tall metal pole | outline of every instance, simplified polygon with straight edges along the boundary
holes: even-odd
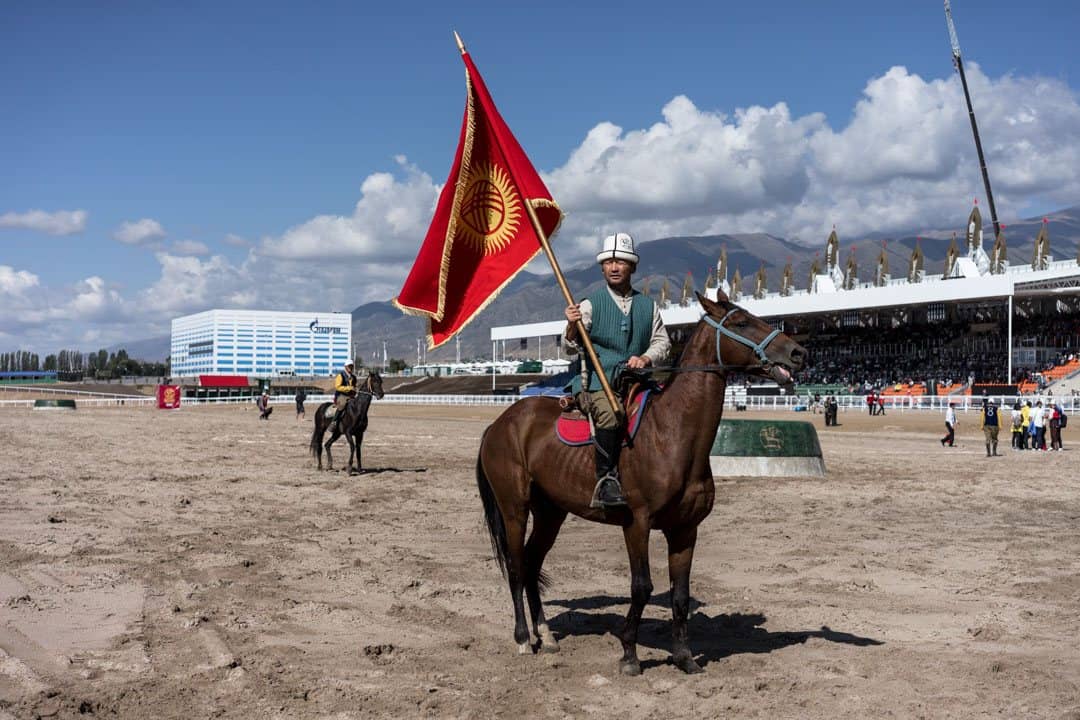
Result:
[[[1008,355],[1007,364],[1007,384],[1012,384],[1012,361],[1013,357],[1012,342],[1013,332],[1012,334],[1013,318],[1013,294],[1008,295],[1007,351]]]
[[[968,87],[962,61],[958,39],[952,18],[950,0],[944,0],[945,13],[951,42],[954,65],[959,73],[964,93],[986,193],[994,231],[995,241],[1000,235],[1000,225],[998,220],[989,177]]]

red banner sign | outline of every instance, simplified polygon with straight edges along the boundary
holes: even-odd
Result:
[[[180,407],[181,401],[181,390],[179,386],[175,385],[159,385],[157,388],[157,401],[159,409],[175,409]]]

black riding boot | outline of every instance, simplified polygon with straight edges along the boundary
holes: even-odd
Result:
[[[617,429],[604,429],[596,428],[594,433],[596,472],[598,481],[594,491],[590,506],[594,508],[612,508],[625,507],[627,503],[619,483],[618,460],[621,449],[621,432]]]

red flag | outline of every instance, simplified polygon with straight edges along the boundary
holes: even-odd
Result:
[[[403,288],[393,303],[405,313],[428,317],[428,348],[435,348],[449,340],[476,316],[542,248],[523,203],[530,203],[546,236],[554,234],[563,216],[535,169],[500,116],[470,56],[462,52],[466,68],[467,100],[458,148],[449,177],[441,193],[431,224]]]

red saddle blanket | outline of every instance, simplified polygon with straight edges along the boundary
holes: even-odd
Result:
[[[591,430],[588,418],[575,411],[571,413],[561,413],[556,422],[556,434],[560,441],[571,446],[580,446],[592,443]],[[631,408],[626,430],[623,440],[623,446],[628,445],[636,434],[648,400],[652,390],[645,390],[635,398],[636,406]]]

